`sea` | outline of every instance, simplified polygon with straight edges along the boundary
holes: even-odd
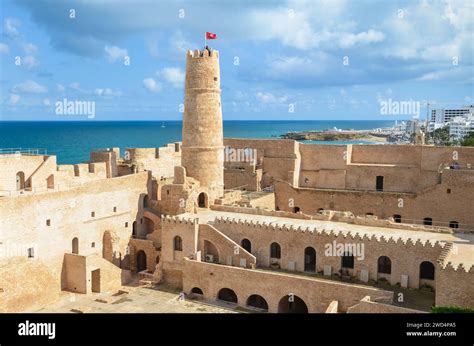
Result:
[[[58,164],[71,164],[89,161],[89,153],[95,149],[119,147],[123,153],[126,147],[133,148],[158,147],[181,140],[182,121],[55,121],[0,121],[0,148],[30,148],[41,149],[49,155],[56,155]],[[394,121],[366,120],[362,121],[340,120],[298,121],[230,121],[224,121],[224,137],[237,138],[277,138],[288,132],[335,129],[343,129],[366,130],[393,126]],[[351,141],[304,141],[306,142],[322,144],[378,144],[374,142],[360,140]]]

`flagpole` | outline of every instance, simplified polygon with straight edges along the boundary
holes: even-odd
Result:
[[[203,48],[207,47],[207,34],[205,31],[205,47]]]

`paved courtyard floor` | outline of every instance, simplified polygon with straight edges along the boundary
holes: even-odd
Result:
[[[45,313],[49,312],[66,313],[235,313],[240,310],[233,310],[233,304],[228,305],[224,302],[218,302],[212,305],[204,301],[192,300],[186,298],[178,291],[170,290],[165,287],[139,286],[124,286],[123,289],[116,292],[106,293],[78,294],[65,292],[62,299],[35,312]]]

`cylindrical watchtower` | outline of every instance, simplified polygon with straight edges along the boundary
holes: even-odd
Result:
[[[182,166],[186,168],[187,175],[198,180],[201,185],[201,192],[207,193],[207,196],[200,196],[200,202],[206,197],[206,206],[217,198],[222,197],[224,192],[224,186],[223,167],[224,155],[220,81],[219,52],[214,50],[205,49],[201,51],[187,51],[185,90],[185,107],[183,119],[182,142]]]

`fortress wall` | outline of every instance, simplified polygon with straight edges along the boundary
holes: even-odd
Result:
[[[422,311],[402,307],[393,305],[386,304],[370,301],[370,299],[367,300],[364,298],[357,304],[351,307],[347,311],[347,313],[419,313]]]
[[[167,216],[162,218],[162,242],[161,257],[163,265],[163,280],[168,284],[178,288],[182,288],[183,282],[183,258],[186,256],[195,255],[198,243],[198,228],[199,226],[193,219],[185,220]],[[182,241],[182,251],[174,250],[174,238],[177,236],[181,237]]]
[[[346,189],[376,190],[376,176],[384,176],[383,189],[385,191],[404,192],[416,192],[420,183],[425,183],[427,182],[423,179],[426,175],[421,173],[420,169],[416,167],[404,167],[396,166],[392,167],[380,166],[366,166],[348,165],[346,173]],[[437,183],[437,173],[432,172],[431,179],[427,179],[429,186],[431,186]]]
[[[13,191],[17,191],[16,182],[16,174],[21,171],[25,173],[25,183],[31,175],[45,160],[48,156],[36,155],[32,156],[28,155],[13,155],[0,155],[0,190]]]
[[[202,260],[204,259],[206,254],[210,254],[214,255],[214,263],[218,263],[228,265],[250,268],[256,264],[256,257],[249,253],[238,244],[211,225],[205,224],[199,224],[199,230],[198,241],[199,245],[197,249],[201,251]],[[209,246],[208,242],[213,245]]]
[[[474,168],[474,147],[439,147],[423,146],[421,153],[421,166],[422,170],[429,171],[438,171],[441,164],[451,164],[456,161],[462,166],[466,166],[467,164],[471,164]]]
[[[346,188],[346,170],[319,170],[315,171],[300,171],[299,184],[300,187],[317,188],[342,189]]]
[[[57,266],[53,268],[49,262],[44,260],[28,258],[25,256],[20,257],[0,257],[0,312],[33,312],[42,307],[59,299],[63,294],[61,291],[61,272],[62,264],[60,261]]]
[[[287,205],[291,197],[294,201],[294,205],[300,208],[301,212],[308,214],[315,214],[319,208],[343,211],[349,211],[357,215],[364,215],[369,212],[381,219],[385,219],[400,214],[404,223],[423,223],[423,219],[427,217],[433,218],[433,226],[449,226],[449,221],[456,221],[461,224],[460,228],[474,230],[474,210],[469,203],[467,204],[464,196],[474,196],[474,186],[463,183],[441,184],[421,192],[417,195],[414,194],[346,191],[303,189],[296,189],[283,182],[277,182],[275,188],[276,206],[281,210],[290,212],[293,210]],[[463,171],[453,171],[452,175]],[[447,193],[447,188],[451,189],[451,193]]]
[[[420,167],[421,154],[422,146],[398,145],[352,145],[352,153],[350,159],[350,163],[357,164],[357,163],[366,164],[383,164],[406,165],[410,165]]]
[[[348,146],[344,145],[318,145],[299,143],[299,150],[301,154],[301,170],[307,171],[330,170],[344,170],[346,169],[348,153]]]
[[[260,183],[261,183],[262,170],[255,170],[255,166],[246,166],[245,169],[225,168],[224,171],[224,183],[225,189],[244,189],[248,191],[260,191],[261,189]]]
[[[245,306],[249,296],[255,294],[262,296],[266,301],[269,307],[269,312],[278,312],[278,306],[281,299],[287,300],[289,293],[302,299],[308,307],[308,311],[312,313],[324,313],[331,302],[336,299],[339,303],[339,311],[344,312],[351,306],[355,305],[364,297],[368,295],[372,297],[391,301],[394,293],[387,291],[363,286],[346,284],[332,281],[293,276],[267,271],[253,270],[194,261],[187,259],[184,261],[183,284],[183,291],[189,294],[194,287],[201,288],[206,299],[217,299],[219,290],[223,288],[230,288],[236,293],[239,306]]]
[[[295,158],[299,143],[293,140],[281,139],[262,139],[240,138],[224,138],[224,145],[229,146],[234,149],[243,149],[247,148],[256,149],[260,152],[261,151],[265,157],[280,158]]]
[[[437,271],[436,274],[436,306],[453,306],[474,309],[474,293],[472,287],[474,287],[474,265],[469,270],[462,266],[458,266],[457,268],[453,268],[450,263],[445,268]]]
[[[100,179],[100,181],[62,191],[52,191],[41,194],[27,194],[13,198],[0,198],[0,217],[2,221],[0,230],[1,260],[5,265],[4,269],[9,271],[0,274],[4,278],[10,277],[16,286],[21,285],[24,289],[15,288],[15,301],[23,301],[14,310],[34,307],[37,302],[47,303],[49,298],[55,299],[61,288],[61,275],[64,253],[71,252],[71,241],[74,236],[78,236],[80,254],[102,254],[102,235],[105,230],[113,230],[126,240],[120,242],[119,250],[123,255],[132,231],[132,223],[135,218],[140,218],[143,198],[148,190],[147,186],[149,179],[148,173],[106,180],[106,162],[59,166],[55,183],[59,184],[83,182]],[[30,163],[31,170],[37,170],[44,162],[42,156],[23,156],[18,163],[22,169]],[[2,282],[0,286],[10,297],[14,288]],[[34,258],[26,259],[28,248],[34,249]],[[54,172],[57,165],[48,164],[48,169]],[[4,299],[5,305],[11,304],[12,300]],[[12,165],[5,164],[0,167],[8,167],[12,169]],[[45,288],[52,291],[46,295]],[[35,284],[41,282],[40,288]],[[48,160],[50,164],[56,160]],[[29,177],[25,173],[25,181]],[[54,155],[47,158],[55,159]],[[91,211],[96,212],[93,217]],[[32,291],[29,287],[37,289]]]
[[[272,185],[277,180],[282,180],[294,184],[293,175],[289,172],[297,172],[293,174],[298,178],[299,176],[300,162],[298,149],[299,143],[292,140],[255,139],[247,139],[225,138],[224,145],[229,146],[234,149],[243,149],[248,148],[253,149],[257,149],[257,163],[262,162],[263,175],[262,176],[262,188]]]
[[[174,166],[181,166],[181,152],[180,143],[171,143],[164,147],[154,148],[126,148],[126,152],[128,152],[128,158],[126,158],[126,162],[135,163],[139,171],[152,171],[153,176],[158,178],[165,177],[173,177],[174,173]]]
[[[415,239],[404,242],[400,240],[370,238],[366,236],[362,237],[355,234],[345,237],[328,229],[297,229],[290,225],[284,227],[251,222],[251,218],[246,219],[244,215],[241,220],[230,220],[216,219],[214,225],[217,229],[232,239],[237,243],[241,244],[242,239],[248,239],[251,243],[251,253],[257,257],[257,266],[269,267],[271,262],[278,262],[283,269],[291,269],[290,262],[294,263],[296,272],[304,272],[305,249],[310,246],[316,250],[316,271],[321,274],[325,266],[332,266],[332,273],[337,273],[341,268],[341,257],[326,253],[328,245],[339,244],[363,244],[363,252],[361,256],[354,255],[354,269],[349,271],[350,275],[359,278],[361,270],[368,270],[369,279],[378,280],[377,263],[379,256],[388,256],[392,262],[392,273],[387,277],[383,275],[393,285],[401,282],[401,275],[409,275],[408,285],[412,288],[419,288],[419,267],[422,261],[429,261],[435,265],[442,249],[442,245],[438,243],[428,243],[422,244]],[[270,259],[270,246],[274,241],[281,245],[281,259],[277,261]]]
[[[6,241],[10,240],[18,244],[35,242],[38,246],[37,256],[46,258],[71,251],[71,241],[74,236],[85,237],[79,248],[86,253],[101,250],[102,234],[105,230],[116,230],[125,234],[131,235],[132,223],[135,218],[140,216],[142,207],[140,203],[147,192],[148,173],[134,175],[94,182],[68,190],[35,195],[28,195],[5,199],[0,199],[0,216],[2,220],[2,239]],[[96,250],[89,250],[92,240],[96,243]],[[50,226],[47,225],[46,220],[50,220]],[[95,212],[95,216],[91,217],[91,212]],[[130,224],[125,228],[125,222]],[[112,210],[116,207],[117,211]]]
[[[94,151],[90,153],[90,162],[94,163],[97,162],[106,162],[106,177],[109,178],[115,177],[118,175],[117,166],[117,161],[120,155],[120,148],[112,148],[112,150],[106,151]]]

